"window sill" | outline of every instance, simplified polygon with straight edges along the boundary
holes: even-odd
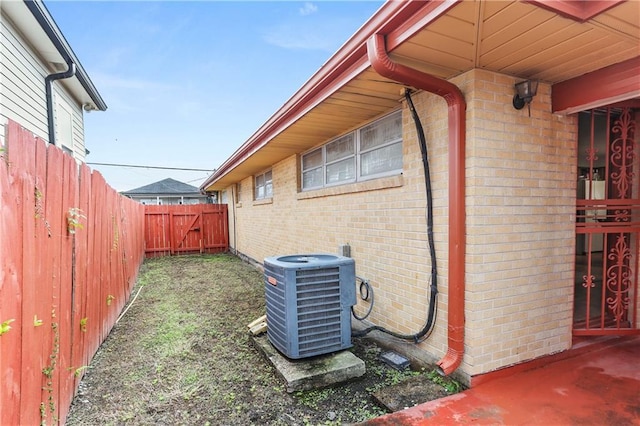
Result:
[[[254,206],[262,205],[266,205],[274,203],[272,198],[267,198],[265,199],[254,200],[253,203]]]
[[[370,191],[397,187],[401,187],[403,184],[403,175],[397,175],[395,176],[375,179],[343,185],[339,185],[320,189],[301,192],[297,193],[297,200],[302,200],[323,197]]]

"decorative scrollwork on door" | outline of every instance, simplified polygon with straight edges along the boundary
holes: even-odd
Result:
[[[638,110],[635,104],[626,103],[581,113],[580,119],[579,151],[585,155],[577,161],[579,172],[576,223],[576,271],[574,317],[574,335],[628,334],[640,332],[639,310],[640,219],[640,147],[637,140]]]
[[[632,257],[632,253],[623,233],[617,236],[615,245],[609,251],[607,256],[611,265],[607,268],[606,277],[607,296],[606,301],[607,307],[614,317],[617,324],[626,319],[629,306],[629,290],[633,281],[634,275],[630,264]]]
[[[621,115],[614,122],[611,130],[612,134],[616,136],[610,145],[610,163],[613,169],[610,175],[612,186],[617,192],[615,198],[622,199],[628,198],[632,183],[635,176],[633,168],[636,157],[636,148],[634,138],[635,122],[632,118],[630,108],[623,108]]]

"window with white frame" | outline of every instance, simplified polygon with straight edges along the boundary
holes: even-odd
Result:
[[[272,171],[270,170],[254,176],[255,186],[255,192],[254,196],[255,200],[258,200],[272,198],[273,194]]]
[[[322,187],[348,183],[401,173],[402,169],[402,118],[401,111],[397,111],[356,130],[331,141],[320,147],[301,155],[301,177],[303,190],[317,189]]]

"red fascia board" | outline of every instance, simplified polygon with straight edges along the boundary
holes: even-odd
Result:
[[[552,88],[552,112],[557,113],[572,113],[591,108],[640,96],[640,56],[600,69],[569,80],[554,84]]]
[[[319,104],[369,66],[366,48],[366,41],[373,33],[394,33],[394,37],[390,37],[389,50],[391,50],[456,4],[460,0],[434,0],[430,1],[389,1],[382,6],[306,83],[203,183],[200,188],[204,189],[232,170],[252,155],[303,115]]]
[[[526,0],[526,2],[540,7],[556,13],[567,18],[580,22],[584,22],[627,0]]]

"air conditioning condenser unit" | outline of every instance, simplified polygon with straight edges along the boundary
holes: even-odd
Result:
[[[267,336],[272,345],[288,358],[297,359],[330,353],[351,347],[351,307],[356,304],[355,283],[355,261],[351,258],[327,254],[304,254],[268,257],[264,261],[264,271],[267,323]]]

